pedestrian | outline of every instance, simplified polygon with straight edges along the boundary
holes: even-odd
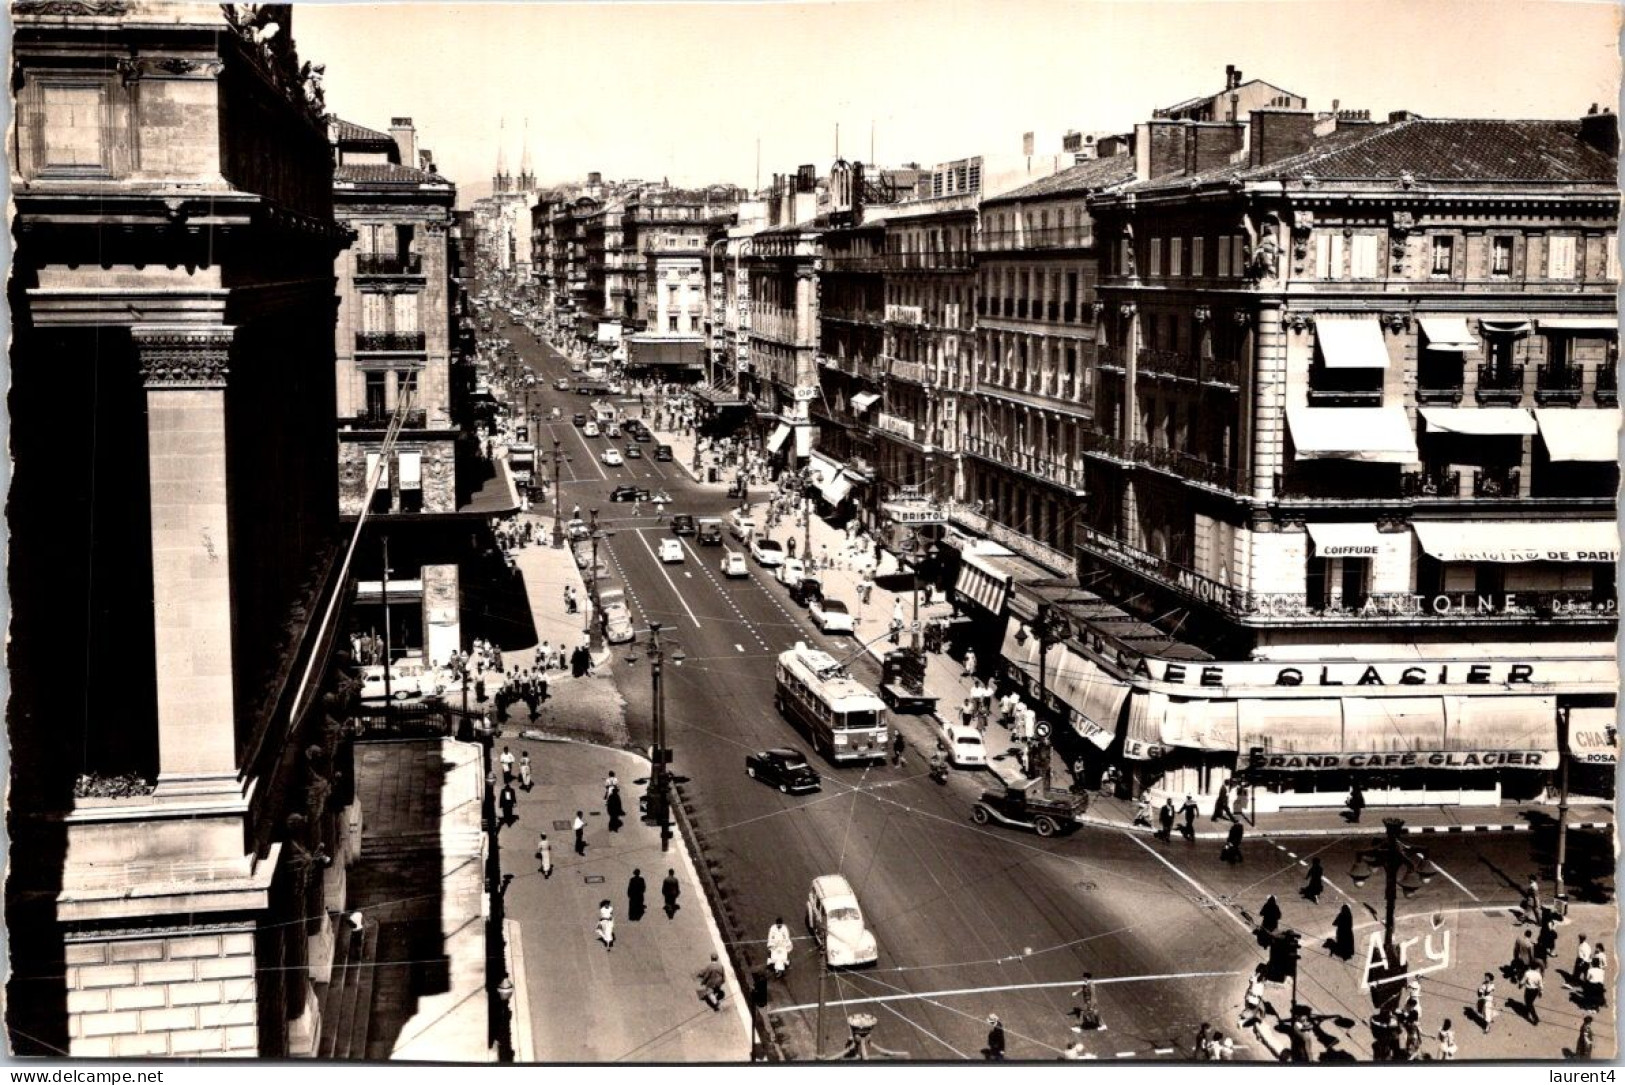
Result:
[[[1241,847],[1244,831],[1242,823],[1238,821],[1232,823],[1227,835],[1225,844],[1221,850],[1221,859],[1231,863],[1239,863],[1243,861],[1243,856]]]
[[[1497,1005],[1494,974],[1490,972],[1485,972],[1482,981],[1476,991],[1476,1007],[1483,1032],[1488,1033],[1496,1015]]]
[[[585,822],[583,812],[578,810],[575,814],[572,824],[572,828],[574,835],[574,852],[579,856],[584,854],[587,846],[585,840]]]
[[[607,828],[612,832],[618,832],[623,823],[625,809],[618,789],[609,793],[605,803],[608,822]]]
[[[543,875],[544,879],[550,879],[553,867],[551,846],[546,833],[540,833],[535,856],[539,863],[538,871]]]
[[[1304,1015],[1297,1015],[1289,1022],[1288,1033],[1289,1052],[1288,1062],[1307,1064],[1312,1062],[1313,1054],[1310,1034],[1314,1023]]]
[[[1071,993],[1075,1003],[1068,1015],[1076,1019],[1076,1023],[1071,1029],[1076,1032],[1101,1029],[1103,1025],[1096,1003],[1091,973],[1084,973],[1079,987]]]
[[[1594,952],[1584,977],[1583,996],[1586,1008],[1599,1010],[1606,1005],[1606,976],[1607,956],[1603,947],[1599,945]]]
[[[1439,1046],[1439,1060],[1444,1061],[1455,1061],[1458,1049],[1451,1019],[1445,1019],[1436,1036]]]
[[[1260,929],[1267,935],[1274,935],[1278,928],[1283,913],[1274,894],[1270,894],[1260,909]]]
[[[1331,947],[1331,954],[1342,960],[1347,961],[1351,959],[1355,951],[1353,914],[1349,905],[1344,903],[1334,920],[1334,934]]]
[[[645,902],[646,883],[639,868],[634,868],[628,882],[626,891],[628,902],[627,916],[629,921],[636,922],[640,920],[646,909]]]
[[[1321,860],[1315,856],[1310,861],[1305,883],[1301,890],[1301,895],[1312,904],[1318,904],[1318,899],[1324,889],[1324,873]]]
[[[1149,797],[1142,793],[1136,804],[1133,815],[1133,827],[1152,827],[1152,810]]]
[[[1207,1061],[1209,1058],[1210,1024],[1204,1021],[1200,1025],[1198,1032],[1193,1043],[1193,1056],[1196,1061]]]
[[[1195,833],[1194,829],[1195,819],[1199,811],[1198,807],[1191,795],[1187,795],[1180,811],[1183,819],[1182,834],[1188,841],[1194,841]]]
[[[1210,822],[1222,820],[1232,820],[1228,787],[1227,783],[1221,783],[1215,798],[1212,812],[1210,818]]]
[[[715,1011],[719,1011],[725,994],[725,976],[721,967],[717,954],[713,952],[708,963],[697,975],[701,998]]]
[[[1531,874],[1522,894],[1522,905],[1529,922],[1535,924],[1540,923],[1543,915],[1543,909],[1540,885],[1537,874]]]
[[[789,956],[793,946],[792,937],[781,916],[775,919],[774,924],[770,927],[767,938],[768,966],[775,976],[782,978],[788,969]]]
[[[1266,965],[1257,965],[1253,974],[1250,978],[1244,996],[1243,1009],[1238,1018],[1238,1027],[1244,1029],[1259,1025],[1263,1021]]]
[[[1558,919],[1556,911],[1546,910],[1542,915],[1539,932],[1536,939],[1536,957],[1544,968],[1549,962],[1556,950],[1558,935],[1556,927]]]
[[[527,793],[533,789],[533,773],[532,766],[528,751],[524,751],[521,755],[519,766],[519,774],[521,785]]]
[[[1585,974],[1589,967],[1592,956],[1592,948],[1586,934],[1581,933],[1571,974],[1572,983],[1577,986],[1583,982]]]
[[[1006,1037],[1004,1028],[997,1014],[989,1014],[987,1018],[989,1029],[987,1036],[987,1044],[983,1051],[985,1061],[1004,1061],[1006,1046]]]
[[[1238,819],[1247,816],[1249,796],[1249,789],[1245,783],[1241,783],[1236,786],[1232,803],[1233,815]]]
[[[1356,782],[1351,785],[1350,793],[1346,801],[1346,806],[1349,812],[1348,821],[1355,823],[1359,823],[1366,801],[1360,784]]]
[[[664,903],[664,910],[669,920],[673,918],[679,907],[678,902],[680,894],[680,884],[673,869],[669,869],[662,883],[662,895]]]
[[[1540,1025],[1537,1003],[1543,991],[1543,976],[1540,968],[1532,964],[1523,974],[1522,985],[1525,1015],[1532,1025]]]
[[[1587,1014],[1583,1020],[1578,1033],[1573,1051],[1573,1057],[1577,1059],[1589,1059],[1593,1058],[1594,1042],[1593,1015]]]
[[[598,914],[599,918],[595,928],[595,935],[605,946],[607,951],[612,951],[614,939],[614,911],[612,903],[608,899],[601,901]]]
[[[510,782],[514,775],[515,759],[509,748],[505,745],[499,759],[504,783]]]
[[[894,767],[902,765],[905,748],[905,740],[900,729],[895,731],[891,749],[892,759],[892,764]]]
[[[977,657],[974,649],[967,649],[964,656],[962,673],[962,677],[967,677],[974,678],[977,674]]]
[[[516,820],[516,812],[517,795],[510,783],[505,783],[500,793],[500,802],[502,814],[503,825],[512,825]]]
[[[1216,1032],[1210,1046],[1211,1051],[1210,1060],[1224,1062],[1233,1061],[1235,1052],[1235,1044],[1232,1039],[1221,1033]]]
[[[1510,978],[1516,983],[1521,982],[1525,972],[1535,966],[1535,947],[1532,930],[1525,930],[1515,943],[1513,947]]]
[[[1400,1018],[1404,1033],[1404,1053],[1407,1061],[1417,1060],[1421,1054],[1422,1038],[1420,1023],[1420,1006],[1416,999],[1410,999],[1401,1013]]]
[[[1165,798],[1165,802],[1159,813],[1160,829],[1157,836],[1164,841],[1170,841],[1176,815],[1171,797]]]

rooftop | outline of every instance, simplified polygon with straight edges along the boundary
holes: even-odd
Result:
[[[426,185],[452,187],[452,183],[445,176],[392,163],[370,163],[366,164],[348,164],[335,167],[333,182],[355,184]]]
[[[983,201],[984,206],[1048,197],[1088,193],[1132,180],[1134,173],[1134,156],[1125,154],[1089,160],[1024,186]]]
[[[376,131],[335,116],[331,120],[331,137],[334,142],[340,144],[354,144],[359,143],[385,145],[392,149],[398,146],[390,134]]]

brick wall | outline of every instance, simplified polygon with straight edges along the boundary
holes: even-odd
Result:
[[[69,1019],[69,1054],[74,1057],[209,1056],[251,1057],[258,1054],[258,1014],[253,937],[247,930],[227,933],[159,937],[99,942],[71,942],[66,946],[67,1004]]]

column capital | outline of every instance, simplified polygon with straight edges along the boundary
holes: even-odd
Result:
[[[224,388],[227,383],[230,347],[236,330],[234,326],[214,325],[138,325],[131,328],[132,340],[137,351],[144,385],[149,388]]]

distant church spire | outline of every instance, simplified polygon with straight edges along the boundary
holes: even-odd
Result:
[[[499,122],[499,134],[496,167],[493,179],[493,193],[505,193],[511,191],[513,179],[508,171],[504,147],[505,137],[505,118]]]
[[[528,117],[524,126],[524,135],[522,143],[520,170],[517,182],[518,191],[531,191],[537,188],[532,159],[528,141]]]

